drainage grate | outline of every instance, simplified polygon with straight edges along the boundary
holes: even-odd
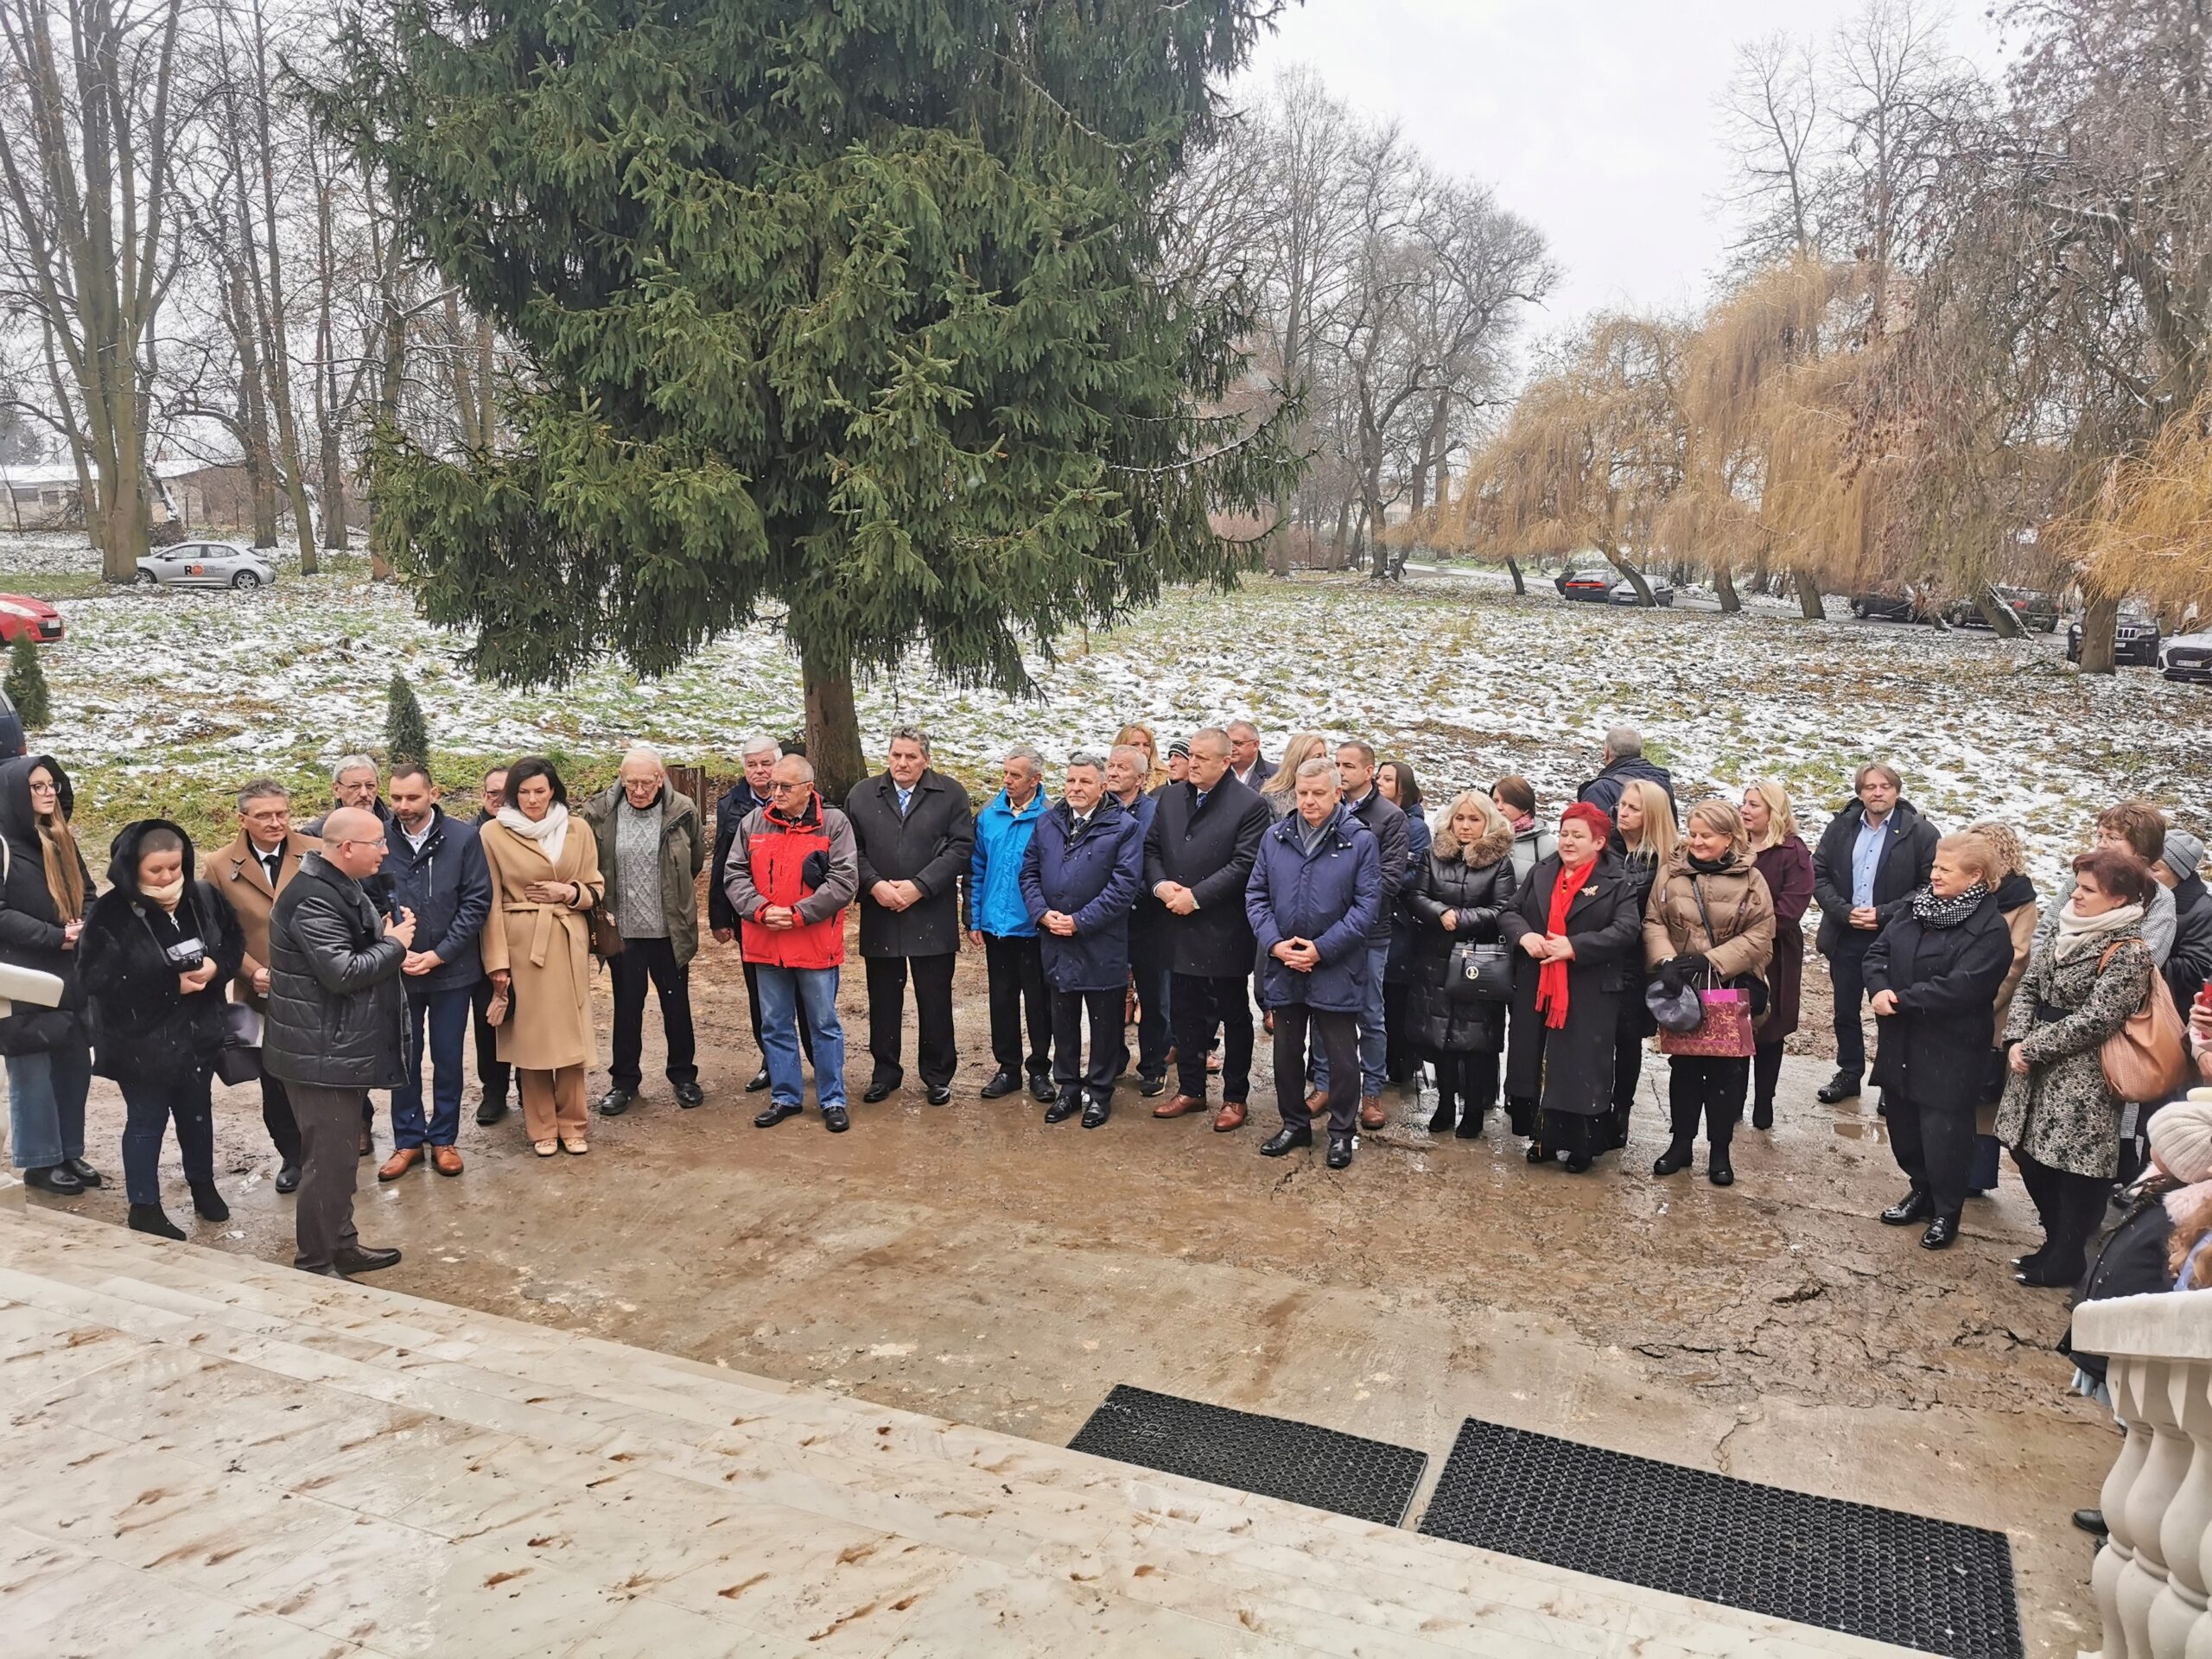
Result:
[[[1428,1460],[1423,1452],[1292,1421],[1251,1414],[1117,1384],[1070,1443],[1071,1448],[1123,1462],[1393,1526],[1402,1525]]]
[[[1986,1659],[2018,1659],[2022,1653],[2009,1542],[2004,1533],[1776,1488],[1469,1419],[1465,1421],[1420,1526],[1422,1533],[1607,1578],[1938,1654]]]

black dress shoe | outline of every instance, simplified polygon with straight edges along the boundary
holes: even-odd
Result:
[[[2039,1250],[2011,1259],[2010,1267],[2016,1275],[2024,1272],[2031,1271],[2039,1267],[2044,1257],[2044,1250]]]
[[[991,1078],[982,1086],[979,1091],[980,1097],[988,1100],[1001,1098],[1020,1090],[1022,1086],[1020,1074],[1012,1068],[1000,1067]]]
[[[74,1175],[85,1187],[96,1188],[103,1185],[103,1179],[99,1171],[81,1158],[65,1159],[63,1166]]]
[[[846,1109],[841,1105],[832,1105],[823,1109],[823,1116],[825,1128],[830,1133],[841,1134],[845,1132],[850,1128],[850,1121]]]
[[[1937,1216],[1930,1223],[1920,1240],[1921,1247],[1930,1251],[1948,1249],[1958,1238],[1961,1220],[1955,1216]]]
[[[1660,1177],[1669,1176],[1687,1167],[1692,1160],[1693,1145],[1688,1140],[1675,1139],[1654,1163],[1654,1175]]]
[[[1033,1072],[1029,1075],[1028,1086],[1033,1097],[1040,1103],[1049,1103],[1057,1097],[1057,1087],[1048,1072]]]
[[[1094,1099],[1085,1106],[1081,1120],[1081,1127],[1085,1129],[1096,1128],[1106,1123],[1110,1116],[1111,1103],[1105,1099]]]
[[[887,1080],[879,1077],[872,1080],[862,1094],[863,1103],[878,1103],[899,1089],[903,1077],[894,1077]]]
[[[1593,1161],[1590,1154],[1579,1153],[1571,1154],[1565,1160],[1565,1167],[1567,1173],[1579,1174],[1588,1172],[1593,1166]]]
[[[1141,1075],[1138,1088],[1141,1097],[1148,1098],[1155,1097],[1166,1092],[1168,1085],[1165,1077],[1144,1077]]]
[[[74,1173],[64,1165],[23,1170],[22,1178],[25,1185],[63,1197],[80,1196],[85,1189],[84,1185]]]
[[[683,1082],[672,1084],[672,1091],[679,1108],[694,1109],[702,1104],[705,1098],[702,1090],[696,1082]]]
[[[2102,1510],[2098,1508],[2086,1508],[2074,1511],[2071,1517],[2072,1524],[2084,1532],[2101,1537],[2108,1535],[2108,1528]]]
[[[486,1095],[475,1113],[475,1122],[480,1126],[489,1127],[501,1122],[508,1113],[509,1108],[507,1100],[504,1095]],[[290,1191],[280,1186],[280,1191]]]
[[[745,1093],[755,1093],[764,1091],[771,1086],[771,1078],[767,1069],[764,1065],[745,1085]]]
[[[1286,1124],[1261,1145],[1259,1150],[1262,1154],[1271,1157],[1281,1157],[1295,1148],[1313,1147],[1313,1135],[1310,1126]]]
[[[386,1268],[397,1264],[402,1258],[401,1249],[358,1246],[349,1249],[334,1250],[332,1265],[341,1274],[348,1276]]]
[[[1816,1099],[1824,1103],[1835,1103],[1847,1098],[1857,1097],[1860,1093],[1860,1078],[1856,1075],[1840,1069],[1827,1083],[1821,1086],[1816,1092]]]
[[[168,1219],[161,1205],[132,1204],[129,1207],[127,1224],[129,1230],[176,1242],[183,1242],[187,1236]]]
[[[1083,1109],[1080,1096],[1068,1097],[1057,1098],[1044,1114],[1044,1122],[1049,1124],[1057,1124],[1075,1115]]]
[[[302,1172],[300,1166],[295,1163],[282,1165],[274,1182],[275,1190],[280,1194],[289,1195],[296,1192],[300,1184]]]
[[[1554,1162],[1554,1154],[1539,1141],[1532,1140],[1525,1152],[1525,1161],[1532,1166],[1541,1166]]]
[[[2014,1274],[2017,1282],[2032,1287],[2072,1290],[2082,1276],[2078,1267],[2075,1271],[2064,1273],[2055,1272],[2046,1262],[2037,1262],[2033,1268],[2018,1270]]]
[[[637,1091],[617,1085],[608,1090],[597,1103],[597,1110],[602,1116],[617,1116],[626,1112],[629,1106],[637,1097]]]
[[[934,1106],[942,1106],[949,1103],[953,1096],[950,1085],[928,1085],[925,1093],[926,1103]]]
[[[772,1103],[753,1119],[754,1127],[760,1128],[771,1128],[789,1118],[798,1116],[804,1109],[798,1102]]]
[[[1353,1160],[1356,1141],[1354,1135],[1333,1133],[1329,1134],[1325,1160],[1326,1166],[1332,1170],[1339,1170],[1348,1167]]]
[[[1904,1226],[1931,1218],[1935,1214],[1931,1195],[1923,1189],[1914,1187],[1905,1197],[1880,1213],[1879,1218],[1885,1225]]]

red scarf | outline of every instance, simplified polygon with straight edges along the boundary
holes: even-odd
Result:
[[[1544,1017],[1546,1026],[1552,1029],[1561,1029],[1567,1022],[1569,1004],[1568,963],[1567,959],[1546,960],[1540,968],[1535,1007]],[[1596,871],[1599,861],[1595,858],[1572,871],[1563,866],[1552,892],[1547,926],[1547,936],[1563,935],[1569,906]]]

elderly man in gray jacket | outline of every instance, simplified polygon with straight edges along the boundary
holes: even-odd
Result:
[[[396,1264],[401,1252],[363,1247],[352,1217],[358,1166],[356,1135],[370,1090],[396,1087],[404,1080],[403,965],[414,941],[416,923],[410,910],[387,922],[361,885],[378,871],[387,849],[385,823],[367,810],[341,806],[323,820],[321,849],[307,854],[276,903],[270,917],[268,1004],[263,1048],[263,1065],[285,1084],[302,1137],[303,1170],[296,1206],[297,1268],[337,1278]]]

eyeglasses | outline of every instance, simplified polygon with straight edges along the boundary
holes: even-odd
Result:
[[[341,846],[361,846],[382,853],[388,850],[388,840],[380,838],[373,842],[359,840],[342,840],[336,844]]]
[[[35,794],[42,793],[58,793],[58,785],[51,781],[33,781],[29,785],[29,791]]]

